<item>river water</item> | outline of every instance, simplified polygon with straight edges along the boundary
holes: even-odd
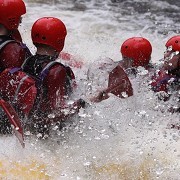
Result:
[[[79,180],[84,179],[92,180],[97,179],[130,180],[135,179],[145,179],[178,180],[180,176],[179,172],[180,166],[180,131],[168,128],[170,123],[174,123],[179,121],[179,114],[171,114],[165,110],[170,107],[173,100],[164,103],[157,100],[156,96],[148,89],[146,76],[139,74],[137,78],[132,80],[135,95],[127,99],[122,99],[112,96],[108,100],[89,106],[84,110],[80,111],[79,115],[73,118],[71,123],[67,123],[67,128],[60,132],[52,131],[52,137],[47,140],[39,141],[36,137],[26,136],[26,148],[22,149],[17,140],[14,136],[5,137],[1,137],[0,142],[1,146],[0,153],[0,177],[6,179],[51,179],[55,180],[64,179],[66,180],[73,179]],[[24,17],[20,30],[24,40],[33,53],[35,50],[30,38],[30,29],[34,21],[43,16],[54,16],[60,18],[66,25],[68,33],[64,49],[65,51],[78,57],[83,61],[84,65],[82,69],[74,69],[81,94],[86,99],[85,85],[87,69],[96,61],[105,57],[109,57],[116,61],[122,60],[119,50],[123,41],[132,36],[142,36],[150,40],[153,47],[152,62],[157,63],[163,56],[165,49],[164,43],[172,36],[180,33],[180,1],[170,0],[163,1],[131,0],[68,0],[64,1],[58,0],[51,1],[39,0],[26,0],[27,8],[27,13]]]

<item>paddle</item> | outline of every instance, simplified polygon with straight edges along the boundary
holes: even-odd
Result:
[[[91,98],[90,101],[95,102],[99,102],[103,100],[109,98],[108,93],[111,93],[119,97],[119,98],[123,98],[128,97],[133,95],[133,89],[130,81],[127,75],[124,70],[123,70],[121,66],[118,65],[109,73],[108,88],[99,93],[96,97]]]
[[[77,57],[65,52],[61,52],[59,55],[59,59],[60,58],[62,63],[64,63],[64,64],[74,68],[78,68],[81,69],[83,65],[84,64],[82,59],[79,57]]]
[[[14,132],[16,137],[17,137],[23,148],[25,147],[24,139],[23,134],[23,129],[21,125],[21,122],[17,114],[12,106],[7,102],[2,99],[0,99],[0,105],[6,114],[12,127],[12,129]]]
[[[133,95],[133,90],[132,85],[129,79],[127,74],[126,73],[120,65],[117,66],[110,72],[109,77],[109,81],[108,86],[109,92],[110,92],[119,97],[124,98],[124,95],[121,93],[126,93],[126,94],[128,97]]]

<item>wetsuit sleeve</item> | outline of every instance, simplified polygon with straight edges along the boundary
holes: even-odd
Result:
[[[6,45],[1,53],[0,57],[1,63],[2,70],[3,69],[13,67],[20,67],[24,61],[26,57],[26,52],[24,48],[22,48],[20,44],[15,42],[11,43],[10,43]]]
[[[178,55],[174,55],[169,61],[165,61],[163,66],[163,70],[167,70],[170,71],[178,69],[179,67],[180,56]]]
[[[171,78],[172,76],[167,73],[167,71],[166,71],[162,69],[162,70],[159,71],[157,77],[156,75],[152,76],[152,78],[151,87],[154,92],[158,92],[163,91],[167,93],[168,91],[168,82]]]
[[[46,79],[45,78],[45,82],[47,89],[48,94],[47,95],[48,98],[47,98],[50,104],[48,105],[50,106],[52,110],[57,108],[60,107],[64,106],[65,102],[65,94],[66,88],[65,90],[66,76],[66,70],[62,67],[58,65],[57,65],[52,68],[51,69]]]
[[[168,87],[172,82],[177,80],[180,73],[179,67],[179,63],[180,57],[179,55],[174,55],[172,58],[167,61],[164,61],[164,63],[162,67],[156,75],[155,73],[152,77],[151,87],[154,92],[159,92],[163,91],[167,93],[168,93]]]
[[[55,65],[50,71],[48,75],[48,77],[46,77],[45,82],[47,89],[48,95],[47,93],[47,98],[49,103],[48,106],[50,107],[51,111],[55,113],[56,115],[56,117],[51,120],[54,121],[58,121],[66,118],[78,112],[81,107],[81,103],[79,100],[70,105],[68,104],[67,103],[66,87],[66,79],[67,77],[66,70],[63,66]]]
[[[77,88],[77,84],[75,78],[74,72],[72,70],[68,65],[66,68],[66,72],[69,77],[71,82],[72,90],[75,90]]]

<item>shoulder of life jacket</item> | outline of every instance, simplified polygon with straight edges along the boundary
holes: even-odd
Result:
[[[22,114],[28,115],[33,106],[34,103],[36,98],[37,92],[36,84],[35,80],[24,72],[20,70],[13,68],[7,68],[9,69],[5,69],[1,74],[0,78],[0,82],[2,85],[0,88],[1,95],[2,95],[4,99],[12,103],[12,106],[13,104],[16,110],[17,110]]]
[[[60,63],[55,61],[56,62],[52,65],[56,65],[51,68],[53,69],[50,69],[50,76],[53,76],[54,82],[55,84],[55,81],[59,81],[60,77],[62,79],[64,79],[66,87],[65,85],[66,94],[64,95],[70,95],[76,87],[75,77],[73,72],[70,67],[64,65]],[[55,73],[59,71],[59,67],[61,72],[62,71],[63,72],[57,73]],[[60,64],[60,68],[59,66]]]
[[[23,64],[24,60],[30,56],[31,56],[31,52],[29,50],[26,45],[21,42],[18,42],[10,38],[6,37],[2,39],[1,40],[1,36],[0,39],[0,50],[1,58],[0,56],[1,64],[0,70],[1,72],[6,68],[15,67],[19,67]]]

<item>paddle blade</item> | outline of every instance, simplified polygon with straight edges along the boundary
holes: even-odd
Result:
[[[133,90],[132,85],[127,75],[123,69],[118,65],[119,66],[117,66],[110,72],[109,77],[108,88],[108,92],[106,93],[111,93],[121,98],[123,98],[128,97],[133,95]]]
[[[17,137],[20,142],[23,148],[24,147],[25,147],[24,139],[23,134],[23,129],[21,125],[21,122],[16,112],[12,106],[7,102],[2,99],[0,99],[0,105],[4,111],[8,118],[14,132],[16,137]]]
[[[76,57],[68,53],[62,52],[61,52],[59,56],[59,58],[60,58],[62,63],[64,63],[64,64],[74,68],[77,68],[81,69],[83,65],[83,60],[81,59],[82,58]]]

